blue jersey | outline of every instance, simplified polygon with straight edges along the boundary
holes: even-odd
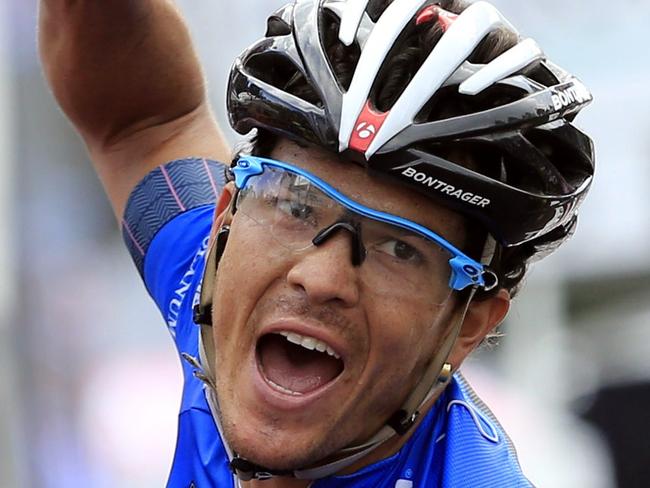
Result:
[[[225,182],[223,165],[197,158],[172,162],[153,171],[136,188],[129,199],[123,224],[125,241],[151,295],[162,313],[179,353],[193,357],[199,357],[199,326],[193,322],[192,309],[197,302],[214,210],[214,202]],[[522,473],[513,447],[502,428],[458,372],[405,445],[393,456],[368,466],[351,475],[330,477],[315,481],[311,488],[400,488],[423,487],[463,488],[527,487],[532,486]],[[179,417],[177,445],[168,486],[172,488],[233,488],[238,485],[229,468],[228,455],[208,405],[204,383],[194,376],[195,368],[190,362],[182,361],[184,385]]]

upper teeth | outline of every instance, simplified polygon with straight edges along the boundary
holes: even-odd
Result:
[[[301,346],[310,350],[316,350],[320,352],[325,352],[329,355],[335,357],[336,359],[340,359],[340,355],[335,352],[332,348],[325,343],[312,337],[303,336],[296,333],[283,331],[279,333],[286,338],[290,342]]]

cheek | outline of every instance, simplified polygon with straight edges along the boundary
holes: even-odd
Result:
[[[215,345],[222,355],[217,360],[227,362],[230,356],[228,354],[230,349],[247,347],[254,332],[249,330],[246,325],[255,305],[271,284],[283,275],[280,259],[263,246],[249,244],[259,241],[259,236],[255,236],[247,227],[233,222],[227,245],[219,265],[213,296],[214,310],[214,331]]]
[[[372,352],[371,368],[365,376],[364,395],[367,402],[367,417],[381,419],[392,414],[403,402],[416,385],[438,346],[442,332],[441,324],[444,320],[444,306],[434,306],[427,302],[414,300],[391,303],[384,300],[382,306],[375,309],[375,313],[368,317],[371,325],[370,343]]]
[[[245,309],[250,300],[256,300],[263,292],[270,282],[282,275],[282,256],[277,246],[259,245],[264,242],[265,236],[263,230],[256,226],[250,225],[248,221],[235,219],[232,225],[226,248],[222,257],[217,276],[217,284],[215,301],[218,301],[224,310],[230,309],[234,310]],[[223,303],[225,299],[236,300]]]
[[[384,301],[384,305],[374,309],[374,313],[369,318],[372,327],[371,338],[371,348],[374,352],[378,367],[388,372],[389,376],[413,377],[412,373],[422,369],[430,359],[438,344],[442,328],[440,324],[441,320],[444,315],[444,307],[433,305],[427,301],[413,300],[405,301],[401,299],[399,303]]]
[[[423,369],[428,354],[421,336],[424,321],[418,321],[415,313],[407,312],[408,308],[403,306],[396,306],[377,311],[380,321],[370,322],[376,328],[370,336],[370,347],[371,353],[369,368],[361,377],[364,379],[361,384],[365,406],[364,417],[373,421],[374,428],[398,409],[414,386]]]
[[[388,302],[388,306],[379,307],[375,315],[378,321],[383,321],[383,325],[377,328],[381,333],[391,337],[397,343],[407,344],[420,350],[437,335],[440,320],[444,313],[445,305],[435,305],[433,300],[404,299],[397,301]]]

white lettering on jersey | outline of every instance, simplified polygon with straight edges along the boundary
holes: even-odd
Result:
[[[407,480],[401,479],[397,481],[395,485],[395,488],[413,488],[413,483],[411,480]]]
[[[205,256],[207,249],[209,237],[206,237],[203,241],[199,250],[194,257],[188,269],[180,281],[178,287],[175,291],[173,296],[169,303],[167,312],[166,321],[171,334],[175,337],[175,330],[183,301],[184,301],[186,294],[191,285],[192,279],[196,273],[196,267],[200,260]]]

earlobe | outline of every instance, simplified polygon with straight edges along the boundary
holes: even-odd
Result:
[[[506,316],[510,305],[510,295],[508,291],[504,289],[500,289],[497,294],[488,299],[480,301],[472,301],[469,306],[464,319],[462,328],[450,356],[450,361],[454,369],[457,369],[467,356],[480,344],[483,339],[501,323]]]
[[[232,200],[234,196],[235,190],[234,182],[229,182],[224,187],[217,201],[215,208],[213,222],[210,237],[210,242],[212,242],[221,226],[225,224],[230,224],[232,217],[230,211]]]

